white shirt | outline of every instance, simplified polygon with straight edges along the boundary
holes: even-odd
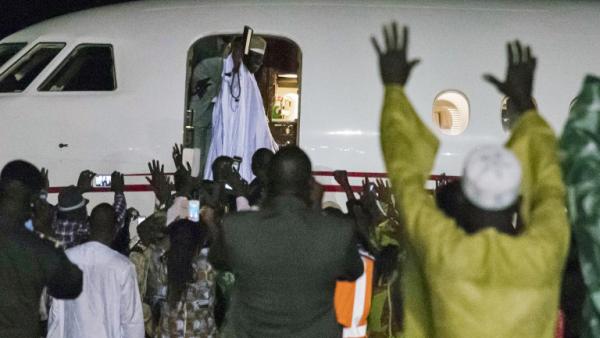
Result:
[[[144,338],[144,331],[143,312],[136,277],[135,267],[126,257],[98,242],[93,241],[69,249],[65,251],[69,259],[83,271],[83,290],[79,297],[73,300],[63,300],[53,299],[49,319],[48,338],[82,338],[86,337],[103,338]]]

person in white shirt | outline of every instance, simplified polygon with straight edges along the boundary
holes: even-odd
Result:
[[[81,338],[85,337],[104,338],[144,338],[144,326],[142,306],[137,283],[135,267],[126,257],[113,250],[109,247],[115,235],[116,229],[116,218],[114,209],[111,205],[104,203],[95,207],[90,216],[91,234],[89,242],[80,245],[66,250],[67,257],[83,271],[83,290],[79,297],[73,300],[53,300],[49,319],[48,338]]]

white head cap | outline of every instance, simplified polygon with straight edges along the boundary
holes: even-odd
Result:
[[[520,163],[514,154],[503,147],[499,146],[489,145],[477,149],[471,152],[466,158],[461,185],[464,194],[469,201],[474,205],[485,210],[495,211],[505,209],[514,203],[517,199],[519,195],[522,174]]]

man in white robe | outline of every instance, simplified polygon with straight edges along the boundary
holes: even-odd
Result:
[[[83,290],[79,297],[73,300],[53,300],[49,318],[48,333],[47,338],[82,338],[86,337],[103,338],[144,338],[144,327],[143,312],[138,288],[135,267],[127,258],[109,247],[114,237],[116,226],[116,218],[113,206],[103,203],[96,207],[90,216],[91,232],[90,241],[66,250],[67,257],[83,271]]]
[[[240,174],[245,180],[250,181],[254,178],[251,167],[251,159],[255,151],[261,148],[265,148],[276,151],[278,147],[271,134],[261,95],[255,78],[253,74],[260,68],[266,47],[266,41],[259,37],[255,36],[251,38],[249,54],[242,57],[241,44],[234,41],[232,52],[223,62],[223,68],[221,86],[218,98],[213,110],[212,123],[213,136],[211,144],[207,158],[204,175],[206,179],[212,179],[211,163],[219,156],[238,156],[243,159],[239,169]]]

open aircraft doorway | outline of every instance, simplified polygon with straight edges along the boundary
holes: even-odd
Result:
[[[266,115],[272,135],[279,146],[299,144],[298,134],[300,113],[301,55],[301,50],[297,44],[286,38],[274,36],[257,34],[266,40],[267,44],[262,67],[254,74],[262,97]],[[230,43],[239,35],[225,34],[207,36],[199,39],[190,48],[188,54],[186,85],[186,110],[184,122],[184,148],[191,148],[202,149],[204,144],[210,141],[205,134],[198,132],[197,128],[209,128],[212,120],[208,113],[201,114],[195,111],[199,105],[193,102],[202,99],[199,95],[199,85],[195,79],[194,72],[202,71],[212,78],[220,76],[220,69],[219,64],[230,52]],[[209,86],[207,94],[201,90],[201,94],[212,96],[218,95],[218,88],[213,88]],[[201,163],[199,168],[204,168],[205,163]]]

